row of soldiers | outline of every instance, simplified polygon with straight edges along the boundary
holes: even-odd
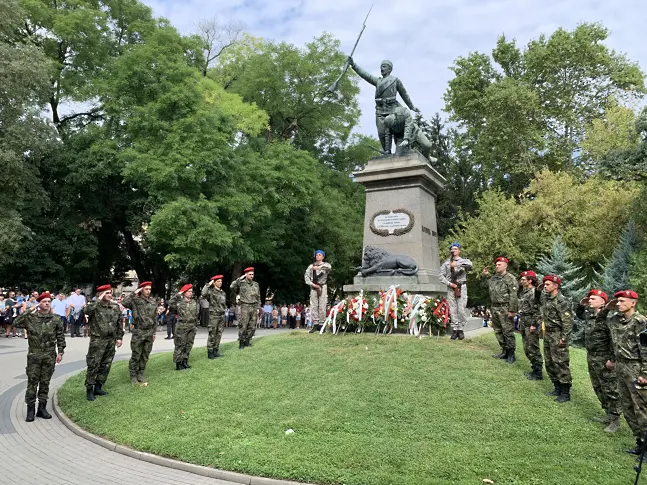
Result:
[[[638,295],[634,290],[617,291],[611,301],[603,290],[593,289],[577,304],[576,315],[585,322],[585,341],[588,368],[593,388],[605,412],[604,416],[594,418],[594,421],[606,424],[605,432],[616,432],[620,425],[619,418],[621,411],[636,439],[636,446],[626,451],[640,456],[644,445],[644,437],[647,430],[647,318],[635,311]],[[556,401],[561,403],[570,401],[571,380],[569,346],[573,324],[571,302],[559,291],[563,281],[556,275],[545,275],[540,285],[536,273],[529,270],[521,273],[520,282],[522,287],[521,296],[517,296],[518,285],[515,277],[507,272],[508,259],[500,257],[495,260],[496,273],[487,280],[492,304],[492,324],[502,352],[492,356],[514,364],[516,343],[512,318],[518,312],[524,352],[531,364],[531,371],[524,374],[531,380],[543,380],[543,364],[555,388],[547,395],[556,396]],[[543,323],[544,338],[543,360],[539,342]],[[489,275],[489,271],[485,269],[483,275]]]
[[[28,330],[27,379],[27,388],[25,396],[27,411],[26,422],[32,422],[36,416],[46,419],[52,418],[46,409],[50,382],[56,364],[62,361],[66,345],[63,320],[51,310],[52,295],[47,291],[37,297],[38,305],[31,311],[21,314],[13,324],[18,328],[24,328]],[[97,287],[97,298],[84,309],[89,329],[90,339],[86,361],[87,367],[85,383],[87,401],[94,401],[96,397],[109,394],[102,388],[108,377],[117,347],[121,347],[124,333],[120,308],[113,300],[112,288],[109,284]],[[157,300],[151,296],[152,283],[147,281],[140,284],[136,291],[121,302],[123,306],[132,310],[134,327],[131,340],[130,377],[133,385],[148,385],[144,373],[156,336]],[[193,297],[192,284],[187,284],[182,287],[169,304],[169,310],[177,315],[173,360],[178,371],[192,367],[188,363],[196,332],[199,308]],[[258,283],[253,280],[255,268],[247,267],[242,277],[231,283],[232,292],[239,298],[241,308],[239,336],[239,349],[250,346],[254,334],[256,316],[261,303]],[[210,322],[207,346],[209,359],[215,359],[221,355],[218,350],[223,331],[226,300],[222,287],[223,275],[216,275],[202,288],[202,296],[210,301]],[[38,397],[38,411],[35,405]]]

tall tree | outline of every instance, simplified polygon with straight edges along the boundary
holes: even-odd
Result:
[[[636,250],[638,245],[638,236],[634,222],[630,220],[625,227],[620,235],[620,239],[610,258],[601,273],[596,275],[599,279],[601,288],[609,295],[621,290],[629,289],[630,285],[629,280],[631,262],[633,254]]]
[[[561,277],[562,283],[559,289],[565,296],[575,302],[579,301],[586,294],[587,288],[585,283],[586,279],[583,275],[582,268],[572,262],[570,255],[569,249],[562,239],[561,235],[558,235],[553,242],[551,253],[540,258],[537,264],[537,272],[544,276],[550,274]]]

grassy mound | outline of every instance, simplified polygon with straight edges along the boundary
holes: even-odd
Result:
[[[254,340],[254,347],[240,351],[231,344],[224,345],[224,358],[207,361],[205,348],[193,350],[190,370],[175,372],[170,353],[152,356],[148,370],[149,387],[131,387],[126,362],[115,363],[106,387],[111,395],[86,402],[81,374],[69,379],[58,394],[62,409],[79,425],[100,436],[136,449],[207,466],[265,476],[328,484],[364,485],[479,484],[487,477],[499,484],[633,484],[633,459],[621,451],[633,441],[625,424],[617,435],[608,435],[589,419],[602,412],[588,380],[584,351],[572,350],[573,402],[559,405],[543,393],[552,389],[549,381],[528,381],[522,373],[529,368],[523,356],[512,366],[489,356],[499,348],[492,334],[470,341],[420,340],[405,336],[309,335],[296,332]]]

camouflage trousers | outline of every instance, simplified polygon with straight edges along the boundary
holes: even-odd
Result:
[[[310,293],[310,297],[311,319],[313,327],[318,324],[323,324],[326,319],[326,313],[328,300],[327,295],[327,285],[323,285],[321,288],[321,296],[318,295],[316,289],[311,289]]]
[[[45,354],[28,354],[26,371],[27,379],[27,387],[25,395],[25,402],[29,404],[35,402],[37,396],[40,401],[47,401],[48,397],[50,381],[55,369],[56,352]]]
[[[562,384],[572,384],[570,369],[570,357],[568,345],[562,346],[559,343],[561,333],[559,329],[552,331],[546,328],[544,336],[544,355],[547,372],[552,382],[558,382]]]
[[[207,342],[207,350],[215,350],[219,349],[220,342],[222,337],[225,321],[224,317],[224,313],[216,313],[212,312],[210,315],[208,329],[209,330]]]
[[[516,341],[514,333],[514,326],[512,321],[508,316],[508,306],[494,306],[491,308],[492,318],[492,325],[497,339],[502,350],[515,352],[516,347]]]
[[[640,371],[640,363],[629,361],[625,361],[618,359],[616,366],[617,381],[620,405],[628,425],[633,433],[634,437],[642,439],[647,428],[647,390],[637,389],[634,381],[638,378]]]
[[[541,323],[529,316],[520,316],[520,326],[524,352],[526,356],[531,363],[533,369],[541,369],[543,365],[543,361],[539,343],[541,328]],[[531,333],[530,328],[534,324],[536,329]]]
[[[86,356],[87,370],[85,383],[86,387],[93,386],[97,384],[103,385],[107,380],[115,353],[116,338],[112,338],[90,337],[88,352]]]
[[[174,345],[175,347],[173,357],[173,362],[180,362],[188,360],[194,343],[196,332],[196,325],[184,325],[181,323],[176,326],[174,337]]]
[[[608,359],[608,352],[601,353],[587,352],[587,360],[589,373],[592,385],[596,395],[607,414],[612,414],[619,415],[617,378],[615,369],[611,370],[606,368],[606,363]]]
[[[240,342],[249,343],[253,337],[255,332],[258,313],[258,304],[253,304],[241,303],[240,307],[239,326],[239,335],[238,339]]]
[[[132,333],[131,344],[131,357],[129,363],[129,371],[131,377],[136,377],[139,373],[143,373],[146,367],[153,345],[153,338],[156,328],[146,330],[134,329]]]
[[[464,330],[467,317],[466,304],[467,306],[467,286],[463,283],[461,290],[461,296],[457,299],[454,293],[454,288],[448,288],[446,299],[449,305],[450,313],[451,326],[453,330]]]

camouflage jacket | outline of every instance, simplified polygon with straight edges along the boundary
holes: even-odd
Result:
[[[177,324],[181,326],[197,326],[199,310],[199,306],[196,300],[192,299],[187,301],[183,295],[177,294],[169,303],[169,309],[172,313],[177,314],[178,318]]]
[[[240,304],[245,304],[256,305],[260,307],[261,303],[260,288],[257,282],[252,280],[251,282],[245,278],[235,280],[231,285],[231,289],[234,295],[240,295]]]
[[[156,317],[157,315],[158,302],[154,298],[132,293],[121,302],[123,306],[132,310],[134,328],[139,330],[155,332],[157,327]]]
[[[646,377],[645,372],[647,369],[647,348],[641,348],[639,335],[647,330],[647,318],[636,312],[628,320],[622,313],[614,312],[611,317],[607,318],[609,311],[603,308],[598,314],[596,320],[607,325],[609,329],[613,346],[610,360],[614,361],[619,360],[630,361],[641,364],[641,376]]]
[[[570,301],[561,293],[558,292],[554,297],[546,294],[541,306],[541,314],[544,324],[546,332],[551,332],[560,334],[560,339],[568,344],[572,332],[573,324],[573,319],[571,305]]]
[[[23,313],[14,320],[13,325],[18,328],[26,328],[28,337],[28,354],[48,355],[56,353],[63,354],[66,346],[63,323],[61,317],[53,313],[45,313],[27,311]]]
[[[516,278],[511,273],[505,273],[504,275],[494,274],[487,282],[492,306],[506,306],[509,312],[518,312],[518,303],[517,290],[518,286]]]
[[[472,263],[469,259],[463,258],[458,258],[456,261],[456,266],[454,269],[454,275],[455,283],[459,284],[463,284],[467,282],[467,271],[472,268]],[[440,281],[447,286],[452,282],[451,266],[452,258],[449,258],[441,265],[439,275]]]
[[[209,302],[209,312],[216,314],[224,314],[226,307],[226,296],[224,291],[220,288],[206,284],[202,289],[201,296]]]
[[[89,333],[90,337],[105,338],[112,338],[116,340],[122,340],[124,332],[122,324],[122,317],[119,305],[113,302],[106,303],[96,300],[85,307],[84,311],[88,319]]]
[[[519,314],[523,321],[527,322],[536,327],[540,326],[541,322],[541,318],[540,305],[537,297],[538,295],[538,290],[531,286],[531,287],[523,289],[519,301]]]
[[[327,279],[328,275],[331,270],[331,265],[326,262],[322,262],[315,270],[314,264],[310,264],[306,270],[304,276],[304,280],[306,285],[310,286],[314,283],[318,284],[323,286],[327,284]],[[313,270],[315,275],[313,279],[313,277]]]
[[[607,354],[607,361],[613,355],[611,335],[609,327],[606,322],[606,318],[601,320],[597,318],[599,313],[586,306],[578,304],[576,311],[576,316],[580,319],[584,321],[585,347],[588,352],[600,354]]]

